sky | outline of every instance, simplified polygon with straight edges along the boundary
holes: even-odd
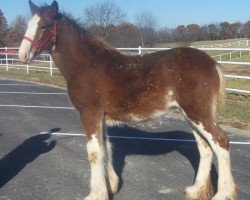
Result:
[[[225,21],[232,22],[245,22],[250,20],[250,0],[111,0],[114,2],[127,14],[127,21],[133,22],[135,18],[135,15],[144,11],[149,11],[153,13],[157,20],[158,28],[163,28],[165,27],[174,28],[180,25],[185,25],[193,23],[200,25],[203,25],[211,23],[217,23]],[[0,0],[0,8],[3,12],[9,25],[14,20],[17,15],[21,15],[27,18],[31,16],[28,4],[28,0]],[[57,0],[60,10],[71,14],[76,18],[82,17],[84,9],[99,3],[106,1],[107,0]],[[40,5],[44,3],[51,4],[53,0],[32,0],[36,5]]]

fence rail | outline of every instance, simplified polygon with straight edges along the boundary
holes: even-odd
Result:
[[[203,45],[198,45],[194,47],[199,48],[207,47],[209,48],[220,47],[243,47],[241,46],[249,47],[249,43],[250,44],[248,39],[246,38],[238,38],[238,39],[236,42],[235,40],[221,43],[217,44]]]
[[[54,72],[58,72],[58,68],[54,67],[51,55],[49,54],[41,54],[34,59],[31,64],[24,64],[19,62],[18,55],[18,48],[12,47],[5,47],[0,49],[0,68],[4,68],[8,71],[10,69],[26,70],[26,73],[29,73],[31,71],[44,71],[49,72],[50,75],[53,76]],[[240,52],[241,57],[243,51],[248,51],[250,54],[250,48],[229,48],[215,47],[211,48],[205,47],[200,47],[198,48],[194,46],[191,48],[196,48],[205,51],[231,51],[231,52],[219,55],[218,55],[212,57],[220,56],[220,60],[216,62],[221,64],[234,65],[243,65],[250,66],[250,62],[242,62],[226,61],[222,61],[221,59],[223,55],[230,54],[230,61],[234,52]],[[168,50],[172,48],[144,48],[139,46],[138,48],[117,48],[117,49],[126,53],[141,55],[145,53],[149,53],[157,51]],[[250,94],[250,90],[243,90],[235,88],[225,88],[229,92],[246,94]],[[234,75],[228,74],[224,76],[227,78],[250,80],[250,76]],[[247,44],[248,46],[248,39]]]
[[[19,61],[18,54],[18,48],[14,47],[7,47],[3,48],[0,48],[0,68],[6,68],[7,72],[9,69],[26,70],[27,74],[31,71],[48,71],[51,76],[52,76],[55,71],[58,71],[58,68],[54,67],[54,66],[51,55],[49,54],[41,54],[37,56],[33,61],[32,59],[32,63],[24,64]]]

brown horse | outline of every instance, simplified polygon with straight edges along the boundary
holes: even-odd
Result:
[[[124,122],[139,122],[154,119],[163,115],[172,107],[178,107],[183,113],[193,130],[197,143],[200,155],[200,162],[194,185],[186,188],[185,193],[186,199],[212,200],[237,200],[236,187],[231,172],[231,168],[228,138],[214,121],[216,111],[224,96],[224,81],[220,66],[204,52],[190,48],[178,48],[154,53],[142,56],[132,56],[124,55],[91,35],[71,19],[58,11],[58,5],[56,1],[49,5],[38,7],[30,1],[30,6],[33,16],[29,21],[27,30],[19,50],[19,59],[26,63],[43,50],[50,51],[54,61],[66,79],[69,96],[74,106],[78,111],[88,139],[87,147],[88,157],[91,168],[90,194],[84,200],[109,200],[109,194],[114,194],[118,192],[118,178],[113,168],[111,147],[105,132],[105,127]],[[216,155],[218,160],[218,189],[216,195],[212,197],[210,174],[213,151]]]

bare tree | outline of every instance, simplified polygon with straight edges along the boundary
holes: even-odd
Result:
[[[144,46],[153,46],[155,42],[156,32],[155,32],[157,24],[157,22],[156,18],[152,13],[147,11],[143,11],[143,12],[136,15],[135,18],[135,22],[138,27],[139,27],[141,36],[141,45]]]
[[[243,24],[242,31],[244,37],[250,38],[250,21],[247,21],[247,22]]]
[[[188,33],[186,27],[183,25],[179,25],[175,30],[174,34],[175,38],[175,39],[179,44],[179,46],[189,46],[190,44],[189,38],[188,37]]]
[[[130,23],[126,22],[128,23],[123,23],[117,26],[113,27],[114,29],[114,30],[110,36],[111,36],[108,40],[108,41],[112,46],[117,47],[138,47],[140,44],[140,32],[138,27],[131,23]]]
[[[214,24],[209,24],[208,27],[208,33],[211,40],[215,40],[219,38],[219,33],[220,35],[219,30],[220,27],[218,25]]]
[[[200,40],[201,40],[205,41],[209,39],[209,35],[208,26],[206,25],[204,25],[200,27]]]
[[[22,16],[21,15],[17,15],[17,16],[13,22],[12,23],[10,27],[10,29],[5,38],[5,43],[9,46],[19,46],[21,42],[26,29],[27,23],[26,19]]]
[[[85,9],[84,12],[84,20],[86,25],[90,27],[91,26],[95,26],[95,27],[99,26],[101,29],[100,37],[101,36],[106,39],[107,37],[110,26],[115,25],[121,23],[125,20],[126,14],[127,13],[123,12],[121,8],[114,3],[110,1],[105,1],[107,2],[100,3]]]
[[[170,29],[166,27],[164,28],[163,28],[157,31],[157,43],[160,44],[165,43],[169,43],[173,42],[173,29]]]
[[[230,39],[235,38],[238,30],[236,29],[239,29],[240,25],[239,23],[230,23],[226,21],[221,23],[220,22],[221,35],[222,39]]]
[[[195,24],[190,24],[186,26],[186,29],[188,34],[188,38],[189,42],[199,41],[201,37],[201,29],[199,25]]]

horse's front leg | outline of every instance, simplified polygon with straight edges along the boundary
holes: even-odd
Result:
[[[119,186],[119,179],[113,167],[112,145],[111,144],[108,138],[104,135],[104,138],[106,142],[107,160],[106,166],[107,174],[107,181],[109,192],[112,194],[116,194],[118,192]],[[105,132],[104,134],[106,133],[106,129]]]
[[[86,134],[88,140],[87,145],[87,150],[89,162],[90,162],[91,170],[90,193],[84,200],[107,200],[109,199],[106,181],[106,175],[105,164],[106,152],[104,148],[105,148],[103,137],[103,116],[101,112],[92,110],[91,112],[87,112],[81,113],[81,120],[83,124]]]

